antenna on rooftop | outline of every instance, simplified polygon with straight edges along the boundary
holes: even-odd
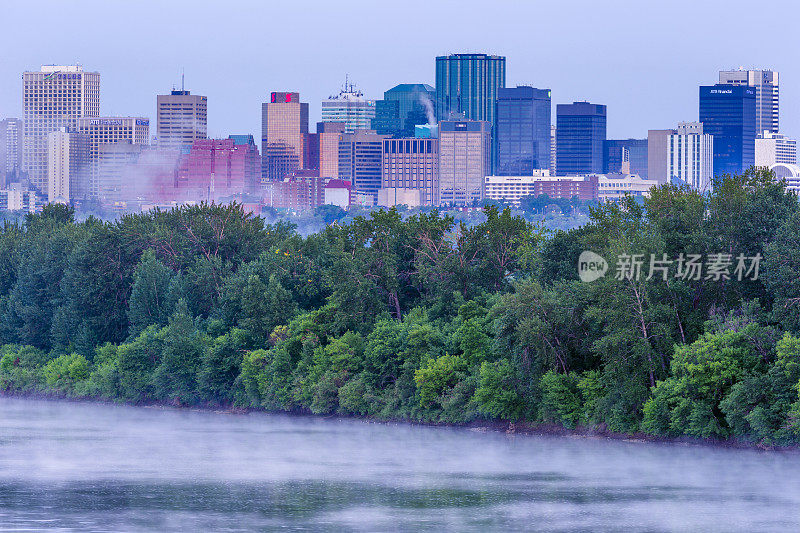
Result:
[[[185,90],[184,80],[185,76],[185,72],[183,68],[182,67],[181,84],[181,91],[184,92]]]

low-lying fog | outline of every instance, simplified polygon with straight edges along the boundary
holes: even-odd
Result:
[[[0,398],[0,530],[47,529],[91,531],[287,529],[389,531],[405,530],[712,531],[800,531],[800,454],[579,438],[511,436],[500,433],[261,414],[246,415]]]

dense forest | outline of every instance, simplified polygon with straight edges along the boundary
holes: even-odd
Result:
[[[266,223],[235,205],[205,205],[127,216],[112,222],[91,218],[77,223],[69,207],[48,204],[42,213],[3,223],[0,240],[0,388],[7,393],[41,393],[142,403],[239,407],[449,423],[494,420],[595,428],[616,432],[747,441],[767,445],[787,445],[800,442],[800,208],[797,197],[767,171],[755,171],[718,179],[710,195],[664,184],[642,202],[630,198],[593,207],[587,225],[555,233],[497,206],[486,206],[484,221],[469,226],[435,210],[404,216],[395,209],[333,222],[317,233],[302,237],[289,222]],[[608,273],[591,283],[579,281],[578,257],[588,249],[608,260]],[[687,274],[685,258],[698,255],[715,264]],[[642,258],[641,273],[617,267],[636,257]],[[662,268],[653,276],[654,256]]]

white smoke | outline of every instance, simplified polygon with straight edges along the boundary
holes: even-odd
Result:
[[[423,94],[419,94],[418,99],[425,108],[426,115],[427,117],[428,125],[435,125],[437,124],[434,111],[434,106],[432,101],[427,95]]]

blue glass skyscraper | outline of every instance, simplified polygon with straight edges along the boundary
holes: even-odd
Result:
[[[606,106],[594,104],[587,102],[575,102],[571,104],[558,104],[557,109],[556,148],[556,169],[558,176],[594,173],[603,173],[603,146],[606,139]]]
[[[499,88],[505,87],[506,57],[483,54],[453,54],[448,56],[440,56],[436,58],[436,109],[439,120],[448,120],[450,113],[462,113],[466,119],[485,121],[495,124],[495,108]]]
[[[551,135],[551,94],[549,89],[539,89],[527,86],[519,86],[515,88],[502,88],[498,89],[497,112],[497,125],[495,133],[496,157],[496,166],[495,173],[499,175],[532,175],[534,169],[550,169]]]
[[[703,125],[703,132],[713,135],[713,171],[715,176],[726,174],[740,174],[755,163],[756,111],[756,91],[753,87],[734,85],[717,84],[712,86],[699,86],[699,120]]]

